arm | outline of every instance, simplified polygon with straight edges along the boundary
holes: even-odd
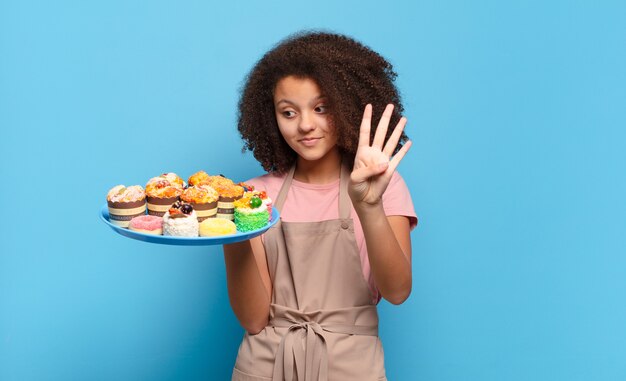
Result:
[[[383,298],[394,304],[400,304],[406,300],[410,294],[412,285],[410,227],[409,218],[402,216],[385,216],[382,204],[372,207],[355,207],[363,228],[372,275],[377,286]]]
[[[363,227],[372,274],[382,296],[393,304],[400,304],[408,298],[412,287],[410,228],[409,218],[401,216],[386,216],[383,209],[382,196],[388,185],[397,166],[411,146],[410,140],[401,148],[395,156],[391,157],[406,124],[406,119],[402,118],[385,144],[384,140],[393,109],[393,105],[388,105],[380,120],[372,143],[370,146],[370,131],[372,111],[371,105],[367,105],[360,130],[359,146],[355,158],[355,162],[351,177],[349,192],[353,205]]]
[[[243,327],[251,334],[259,333],[268,324],[272,287],[264,248],[260,236],[253,239],[237,243],[223,245],[226,270],[228,292],[231,305],[235,314]]]

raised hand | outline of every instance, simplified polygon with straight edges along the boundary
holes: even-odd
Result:
[[[370,146],[370,136],[372,113],[372,106],[368,104],[365,109],[360,129],[359,142],[349,186],[349,193],[353,203],[362,203],[374,205],[380,202],[384,193],[397,166],[411,146],[411,141],[407,141],[399,151],[392,157],[394,151],[399,141],[407,121],[405,117],[401,118],[387,141],[385,139],[394,107],[391,103],[386,107],[377,127],[373,141]]]

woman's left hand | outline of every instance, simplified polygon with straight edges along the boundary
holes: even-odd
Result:
[[[411,146],[411,141],[407,141],[397,153],[392,157],[394,151],[399,141],[407,121],[405,117],[401,118],[387,141],[385,139],[394,106],[390,104],[386,107],[377,127],[373,142],[370,146],[370,136],[372,113],[372,105],[368,104],[365,109],[361,125],[358,147],[350,180],[349,194],[354,205],[358,203],[372,205],[379,204],[397,166]]]

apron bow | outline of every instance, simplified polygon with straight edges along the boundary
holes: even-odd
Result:
[[[324,335],[324,328],[316,322],[297,322],[289,321],[288,329],[279,346],[274,366],[273,381],[294,381],[294,364],[297,376],[297,380],[312,381],[316,381],[320,380],[324,381],[328,379],[328,356],[327,352],[326,339]]]

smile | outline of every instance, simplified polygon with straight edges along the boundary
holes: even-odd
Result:
[[[299,140],[302,144],[309,147],[314,145],[322,138],[305,138]]]

